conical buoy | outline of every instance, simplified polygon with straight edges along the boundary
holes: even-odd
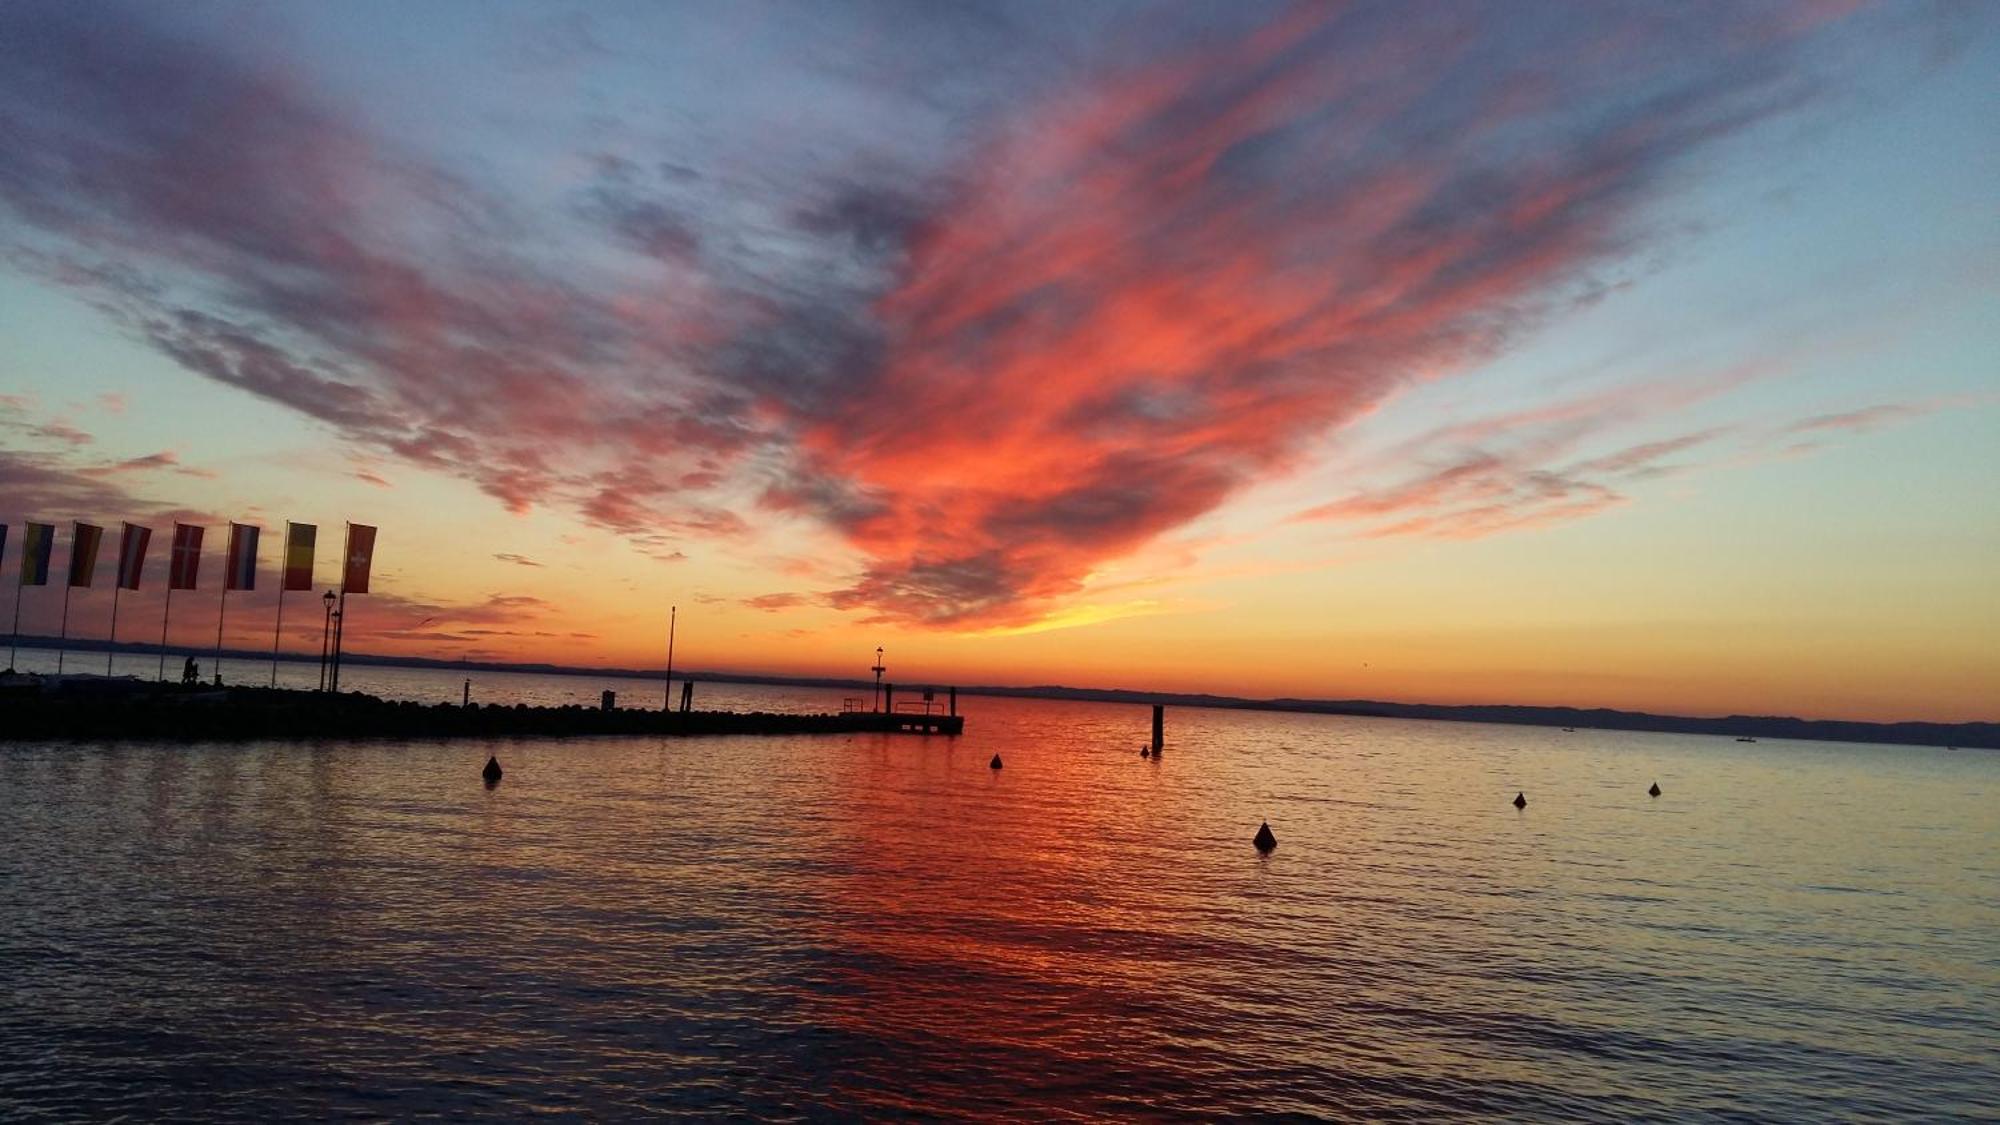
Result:
[[[1517,792],[1517,796],[1512,803],[1518,809],[1524,809],[1527,803],[1525,796],[1523,792]]]
[[[497,761],[497,757],[490,756],[482,772],[482,776],[488,785],[494,784],[501,780],[503,773],[502,767]]]
[[[1268,822],[1264,822],[1253,839],[1253,844],[1260,852],[1269,853],[1277,847],[1277,840],[1269,827]]]
[[[992,758],[989,764],[990,768],[994,770],[998,770],[1002,768],[1002,761],[1000,755],[996,753]]]
[[[1151,752],[1149,748],[1142,748],[1138,755],[1143,758],[1148,758],[1151,756]]]
[[[1649,796],[1656,798],[1660,796],[1662,791],[1655,781],[1648,789]]]

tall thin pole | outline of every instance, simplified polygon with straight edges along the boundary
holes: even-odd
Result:
[[[346,592],[343,583],[334,613],[334,630],[333,647],[329,675],[329,690],[335,693],[339,693],[339,685],[345,613],[344,609]]]
[[[66,583],[59,638],[58,676],[62,674],[66,650],[66,629],[67,611],[69,606],[70,592],[74,587],[70,584]]]
[[[114,601],[110,624],[110,636],[109,643],[110,647],[107,652],[106,677],[112,676],[116,640],[116,629],[120,594],[122,590],[122,584],[114,581]]]
[[[341,557],[341,581],[336,614],[333,649],[329,682],[331,692],[338,693],[345,615],[346,580],[351,548],[351,523],[344,523],[343,549]]]
[[[285,590],[283,576],[281,570],[276,622],[274,626],[274,637],[272,663],[270,681],[270,686],[275,689],[280,639],[282,624],[282,610]]]
[[[168,621],[171,607],[171,597],[173,590],[173,581],[170,567],[170,573],[163,613],[160,646],[158,678],[164,683],[167,652]]]
[[[10,656],[8,668],[9,673],[15,670],[17,662],[19,622],[20,618],[21,593],[22,584],[17,582],[14,603],[13,623],[10,635]]]
[[[670,606],[670,625],[666,672],[666,684],[663,696],[663,713],[671,711],[671,695],[674,653],[675,635],[677,620],[677,606]]]
[[[323,692],[327,689],[328,668],[333,607],[333,599],[329,590],[324,600],[325,616],[323,623],[322,646],[320,661],[318,690]]]
[[[228,578],[226,574],[221,595],[218,616],[218,625],[214,661],[214,673],[217,684],[221,682],[220,664],[223,640],[223,623],[226,612],[226,602],[228,590]]]

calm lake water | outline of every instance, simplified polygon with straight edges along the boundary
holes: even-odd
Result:
[[[2000,1106],[2000,754],[1172,709],[1164,761],[1139,759],[1149,716],[1139,707],[966,697],[967,735],[161,746],[0,744],[0,1118],[381,1116],[564,1112],[601,1119],[667,1111],[788,1118],[1261,1116],[1586,1119],[1994,1117]],[[479,673],[475,699],[589,702],[603,686],[657,705],[658,684]],[[843,693],[702,685],[698,705],[827,710]],[[457,674],[350,668],[350,687],[455,700]],[[1260,858],[1249,839],[1267,817],[1281,846]],[[489,752],[508,770],[497,789],[477,779]]]

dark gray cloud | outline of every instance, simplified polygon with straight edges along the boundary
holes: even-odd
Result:
[[[0,251],[9,263],[77,293],[185,370],[312,416],[358,448],[469,479],[511,510],[556,504],[670,562],[694,539],[747,535],[755,510],[821,519],[864,557],[864,573],[832,602],[897,620],[958,626],[1012,623],[1046,611],[1097,567],[1211,511],[1422,371],[1463,369],[1606,285],[1598,273],[1642,240],[1645,207],[1694,171],[1708,145],[1812,99],[1819,83],[1797,54],[1831,16],[1801,3],[1344,5],[800,5],[771,20],[741,8],[546,20],[508,48],[522,82],[587,65],[608,74],[646,68],[644,18],[684,21],[649,33],[684,65],[650,101],[612,83],[588,86],[575,107],[494,103],[534,159],[451,159],[372,125],[309,66],[165,7],[103,8],[20,1],[0,7]],[[1517,473],[1510,487],[1548,508],[1610,503],[1609,477],[1655,465],[1664,452],[1638,449],[1621,465]]]

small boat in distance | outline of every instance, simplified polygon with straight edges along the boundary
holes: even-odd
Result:
[[[1740,743],[1753,743],[1757,742],[1756,737],[1744,736],[1739,736],[1734,740]]]
[[[1563,727],[1562,730],[1569,733],[1574,733],[1577,728],[1571,727]]]

